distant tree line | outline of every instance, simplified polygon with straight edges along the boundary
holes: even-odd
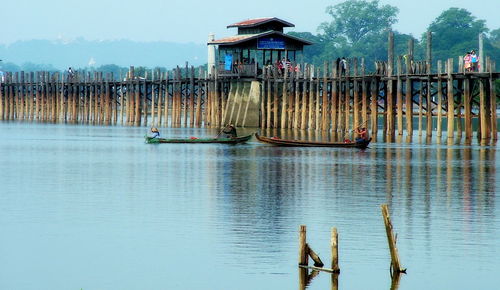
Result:
[[[401,33],[393,30],[393,26],[397,21],[398,8],[390,5],[381,5],[378,0],[367,1],[363,0],[348,0],[336,5],[326,7],[326,11],[333,19],[329,22],[324,22],[319,25],[317,34],[306,32],[290,32],[291,35],[306,39],[315,44],[304,48],[304,61],[313,64],[322,65],[324,61],[332,61],[339,57],[353,58],[365,57],[367,69],[373,69],[375,60],[387,60],[388,31],[394,31],[395,49],[395,56],[407,54],[407,44],[412,35]],[[478,34],[485,33],[484,44],[485,54],[500,64],[500,28],[493,30],[488,29],[484,20],[479,20],[465,9],[457,8],[449,8],[441,13],[426,29],[432,32],[432,59],[434,68],[437,61],[452,58],[456,60],[458,56],[472,50],[478,51]],[[426,36],[424,32],[420,37],[415,39],[414,60],[425,60]]]

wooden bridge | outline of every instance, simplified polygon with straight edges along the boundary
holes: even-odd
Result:
[[[407,57],[393,57],[393,36],[390,32],[388,61],[375,61],[375,72],[366,72],[365,59],[350,59],[345,68],[339,67],[335,61],[326,63],[320,68],[309,65],[293,65],[293,69],[281,71],[272,67],[265,68],[262,74],[251,78],[219,77],[215,69],[210,74],[201,69],[196,72],[193,67],[178,68],[166,73],[154,71],[144,78],[136,77],[132,66],[126,78],[116,82],[114,75],[97,72],[78,73],[72,76],[65,73],[32,72],[6,73],[5,78],[0,84],[0,121],[10,120],[50,122],[66,122],[88,124],[176,127],[218,127],[231,122],[237,126],[276,129],[295,129],[324,131],[339,139],[357,126],[367,127],[375,138],[380,129],[391,140],[396,136],[412,136],[415,130],[421,135],[441,137],[444,130],[448,138],[461,137],[465,134],[465,140],[471,140],[475,129],[476,136],[485,142],[497,139],[497,101],[499,97],[495,83],[500,77],[500,73],[495,71],[495,63],[486,58],[480,72],[465,72],[460,57],[458,70],[454,70],[454,60],[438,61],[436,70],[431,69],[430,52],[427,59],[421,61],[413,60],[413,44],[410,40]]]

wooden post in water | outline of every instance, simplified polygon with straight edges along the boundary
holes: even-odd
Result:
[[[387,126],[386,124],[387,130],[386,135],[392,137],[395,131],[394,108],[394,101],[393,82],[392,77],[393,73],[394,59],[394,33],[391,31],[388,38],[388,67],[387,74],[388,78],[387,85],[387,92],[386,96],[387,104]]]
[[[357,78],[359,74],[358,73],[358,63],[357,58],[354,58],[353,63],[354,70],[353,87],[353,126],[359,126],[359,84]]]
[[[325,60],[324,64],[323,73],[323,77],[322,98],[322,124],[321,126],[322,130],[328,130],[330,129],[329,122],[329,113],[330,107],[329,109],[328,88],[328,64]]]
[[[423,81],[420,81],[420,86],[418,102],[419,103],[418,122],[418,136],[422,136],[422,131],[423,113],[423,88],[424,84]]]
[[[428,70],[427,79],[427,86],[426,107],[426,136],[431,138],[432,134],[432,108],[431,91],[432,85],[430,73]]]
[[[437,107],[437,137],[442,137],[442,96],[443,98],[442,89],[442,82],[441,78],[442,74],[442,64],[441,60],[438,60],[437,65],[437,96],[438,100]]]
[[[331,93],[332,91],[331,100],[332,103],[331,108],[331,118],[332,122],[331,126],[332,128],[332,132],[336,133],[338,129],[337,115],[338,99],[339,98],[338,93],[338,68],[335,62],[332,64],[332,68],[333,77],[332,75]]]
[[[493,78],[493,73],[495,69],[495,65],[494,61],[490,61],[488,65],[489,79],[489,86],[490,90],[489,94],[490,98],[490,106],[491,116],[490,120],[491,124],[491,135],[492,139],[496,141],[498,139],[497,118],[497,109],[495,80]]]
[[[3,99],[4,97],[3,90],[7,87],[4,84],[4,82],[0,77],[0,120],[4,121],[4,103]]]
[[[134,105],[134,78],[135,76],[134,71],[134,67],[130,65],[127,81],[127,104],[126,108],[127,114],[127,123],[129,126],[133,124],[133,115],[134,109],[133,111]]]
[[[301,73],[300,66],[299,69],[295,74],[295,95],[294,110],[293,125],[293,129],[299,129],[300,127],[300,123],[301,117],[300,113],[302,112],[300,110],[301,106],[300,108],[301,93],[303,96],[303,92],[301,92],[300,87],[300,77]]]
[[[306,226],[304,225],[300,225],[299,234],[299,265],[307,266],[308,264],[308,255],[307,251],[306,234]]]
[[[402,70],[402,60],[401,56],[398,56],[397,61],[397,80],[396,93],[397,97],[396,101],[397,113],[397,123],[398,135],[402,136],[403,134],[403,107],[402,86],[402,80],[401,76]]]
[[[196,125],[197,127],[201,127],[202,123],[202,104],[203,84],[202,78],[203,74],[203,71],[201,67],[199,70],[198,85],[198,89],[196,107]]]
[[[333,227],[331,231],[331,243],[330,241],[332,256],[331,264],[331,268],[335,273],[339,273],[340,271],[339,263],[338,258],[339,257],[338,252],[338,235],[337,228]]]
[[[362,118],[362,123],[365,124],[365,127],[369,127],[366,125],[368,121],[368,99],[367,86],[367,82],[365,78],[365,65],[364,58],[362,58],[361,60],[361,64],[362,84],[362,114],[361,112]]]
[[[151,86],[151,110],[150,108],[151,114],[151,125],[152,127],[156,126],[156,119],[155,121],[156,115],[156,109],[155,111],[156,100],[155,100],[157,95],[156,93],[155,86],[156,74],[154,70],[152,70],[151,73],[152,77]]]
[[[455,113],[454,104],[453,81],[453,75],[452,77],[453,67],[453,59],[449,57],[447,67],[447,102],[447,134],[448,138],[454,138],[454,111]]]
[[[323,267],[324,265],[320,258],[313,250],[309,245],[309,244],[306,243],[307,248],[307,252],[308,254],[314,262],[314,266],[317,267]]]
[[[375,76],[374,78],[373,76],[371,83],[371,113],[371,132],[372,138],[373,138],[375,142],[377,137],[378,131],[378,91],[377,93],[378,87],[378,81]]]
[[[393,231],[393,227],[390,218],[388,207],[386,204],[381,205],[382,214],[384,221],[388,242],[390,251],[391,259],[391,273],[397,273],[406,272],[406,270],[401,267],[400,261],[396,244],[396,240]]]
[[[315,85],[316,89],[315,90],[315,97],[316,95],[315,102],[315,128],[316,130],[320,130],[322,125],[322,121],[320,107],[321,109],[320,82],[320,68],[317,68],[317,72],[316,76]]]
[[[284,130],[287,126],[287,120],[288,116],[287,114],[288,110],[287,106],[288,96],[288,81],[287,83],[288,78],[288,74],[287,67],[284,68],[284,73],[282,91],[282,100],[281,117],[281,121],[280,128]]]
[[[168,127],[169,125],[169,105],[171,102],[170,103],[169,88],[169,81],[170,83],[169,76],[169,72],[166,72],[165,75],[165,79],[164,98],[163,104],[164,106],[163,110],[164,116],[164,123],[165,127]]]
[[[272,107],[272,90],[271,73],[273,73],[271,69],[269,69],[268,68],[266,77],[267,79],[267,101],[266,120],[266,128],[271,128]]]
[[[194,68],[195,67],[191,66],[189,74],[189,92],[190,106],[189,119],[190,127],[194,127],[195,121],[195,96],[194,89],[195,91],[194,74]]]
[[[488,133],[489,122],[488,121],[486,101],[485,87],[483,79],[479,78],[481,79],[476,80],[479,82],[479,106],[480,128],[480,138],[481,140],[485,140],[489,138]]]

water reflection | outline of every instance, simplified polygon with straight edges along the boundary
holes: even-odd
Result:
[[[365,151],[342,148],[279,148],[256,142],[236,146],[214,145],[147,145],[142,142],[143,130],[139,128],[66,127],[60,126],[3,124],[0,133],[0,164],[0,227],[3,233],[0,248],[2,259],[0,289],[31,289],[30,285],[16,283],[25,279],[24,265],[33,265],[28,273],[44,286],[53,284],[55,272],[64,286],[41,288],[63,289],[69,285],[77,285],[82,274],[95,278],[95,289],[110,284],[99,277],[106,276],[117,286],[113,289],[125,289],[144,280],[149,281],[148,288],[191,289],[291,289],[297,287],[297,228],[300,223],[311,227],[310,239],[319,254],[329,253],[330,228],[336,226],[342,234],[338,243],[341,250],[342,278],[305,271],[299,274],[299,289],[343,289],[417,289],[427,287],[429,277],[446,268],[447,278],[433,281],[439,289],[493,288],[500,258],[497,249],[500,224],[496,189],[499,185],[497,146],[461,145],[444,139],[437,144],[425,138],[397,138],[396,143],[374,143]],[[379,207],[383,203],[389,204],[403,266],[411,271],[399,287],[399,280],[389,280],[389,255]],[[265,135],[290,134],[291,138],[321,140],[341,137],[319,132],[270,132]],[[173,129],[161,131],[164,136],[201,136],[214,134],[202,129]],[[199,265],[187,276],[184,271],[194,260]],[[474,279],[463,281],[463,272],[474,273]],[[225,279],[217,279],[222,271]],[[456,252],[466,253],[457,258]]]

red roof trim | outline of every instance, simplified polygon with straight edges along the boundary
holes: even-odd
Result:
[[[295,25],[286,21],[280,19],[275,17],[269,17],[265,18],[260,18],[250,19],[235,23],[227,26],[227,28],[238,27],[252,27],[256,26],[273,21],[276,21],[282,23],[284,27],[295,27]]]

